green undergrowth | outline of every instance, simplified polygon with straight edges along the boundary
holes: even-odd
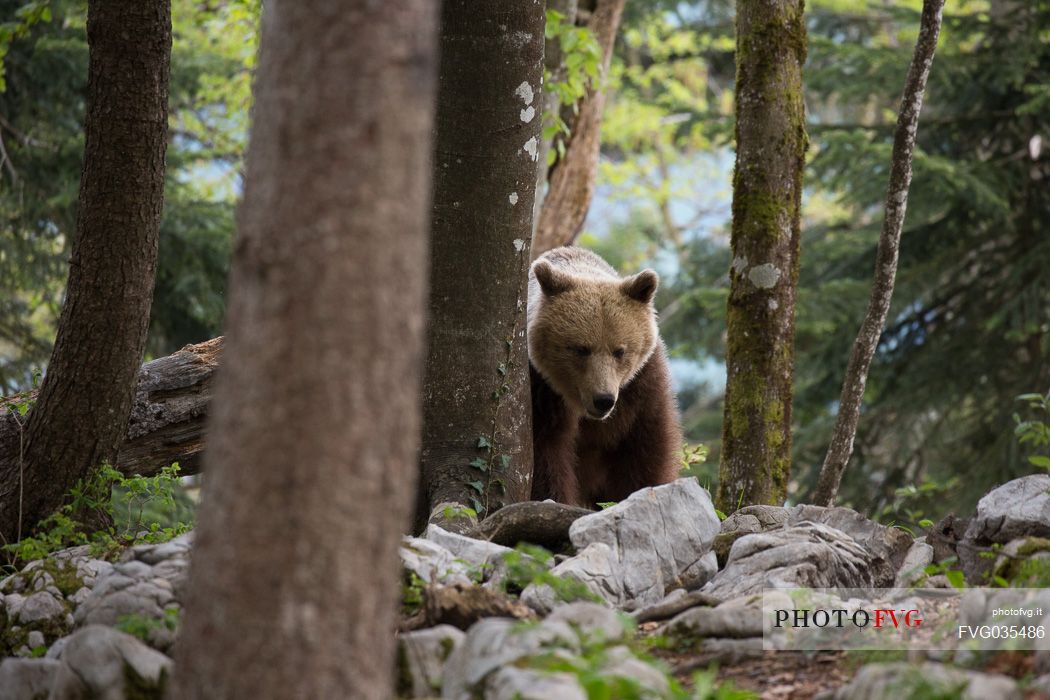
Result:
[[[179,464],[175,463],[151,477],[127,477],[109,465],[103,465],[92,476],[81,480],[70,490],[65,504],[38,524],[30,536],[2,547],[7,556],[3,569],[13,572],[29,561],[42,559],[59,550],[81,545],[89,545],[92,556],[114,560],[129,545],[162,543],[190,530],[194,521],[194,505],[179,483]]]

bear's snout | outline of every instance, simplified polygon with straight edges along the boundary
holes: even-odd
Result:
[[[602,418],[605,418],[612,410],[616,402],[616,396],[606,393],[596,394],[593,398],[593,406],[595,413]]]

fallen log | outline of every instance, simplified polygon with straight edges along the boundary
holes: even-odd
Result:
[[[152,476],[174,462],[179,462],[182,476],[200,473],[204,441],[204,428],[213,379],[223,344],[223,338],[219,337],[198,344],[188,345],[175,353],[146,363],[140,368],[133,407],[125,440],[118,454],[116,467],[126,475]],[[0,456],[2,461],[19,460],[19,436],[25,421],[7,408],[36,399],[34,391],[0,399],[0,442],[6,453]]]

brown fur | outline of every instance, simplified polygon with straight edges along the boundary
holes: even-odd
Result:
[[[665,351],[658,334],[652,300],[659,280],[651,269],[623,279],[598,255],[579,248],[559,248],[542,255],[533,265],[529,281],[528,342],[532,377],[534,468],[532,497],[591,507],[600,502],[622,500],[637,489],[670,482],[680,470],[681,432]],[[615,407],[603,418],[595,400],[615,398]]]

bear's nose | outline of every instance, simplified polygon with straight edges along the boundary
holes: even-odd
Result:
[[[616,399],[612,394],[598,394],[594,396],[593,404],[597,412],[603,415],[609,413],[615,405]]]

